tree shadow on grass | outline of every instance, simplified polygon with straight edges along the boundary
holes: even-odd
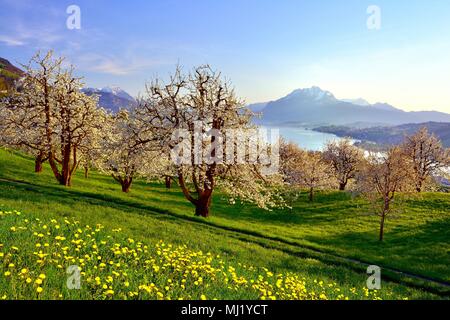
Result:
[[[426,209],[432,211],[436,210],[446,212],[450,212],[450,195],[443,193],[439,195],[439,198],[435,197],[430,197],[424,198],[423,195],[416,195],[407,199],[406,200],[407,205],[412,208]]]
[[[109,207],[116,207],[148,210],[154,213],[167,214],[174,214],[185,217],[193,218],[197,221],[202,221],[202,218],[194,217],[194,208],[184,197],[178,189],[167,189],[157,182],[147,183],[137,180],[130,194],[119,194],[115,196],[107,193],[115,192],[109,187],[115,188],[116,184],[110,180],[106,188],[104,183],[97,186],[95,176],[94,184],[88,180],[75,188],[69,188],[57,185],[51,186],[39,180],[35,184],[29,181],[6,179],[6,184],[9,182],[22,185],[27,185],[24,190],[39,193],[51,194],[60,199],[74,198],[78,201]],[[299,200],[293,210],[283,209],[277,209],[267,212],[251,204],[237,204],[231,207],[225,198],[219,193],[215,193],[213,200],[212,209],[213,217],[229,220],[233,224],[245,223],[251,225],[262,223],[267,226],[274,225],[283,226],[308,225],[313,226],[328,225],[337,221],[341,221],[347,217],[351,206],[348,196],[344,194],[331,194],[338,201],[329,203],[333,200],[327,200],[328,195],[317,194],[317,202],[310,203],[304,199]],[[79,190],[79,188],[87,188],[98,191],[92,192]],[[24,194],[18,194],[16,199],[24,196]],[[121,193],[120,188],[117,184],[117,192]],[[206,224],[210,220],[204,220]],[[330,216],[330,212],[335,213]]]
[[[378,230],[363,232],[348,232],[335,235],[331,235],[321,237],[309,236],[304,238],[314,243],[318,243],[329,248],[333,248],[339,254],[370,263],[377,264],[377,263],[409,272],[415,274],[426,276],[443,281],[450,282],[450,275],[448,271],[448,265],[450,265],[450,257],[448,243],[448,230],[450,230],[450,217],[424,223],[408,229],[393,226],[386,229],[384,242],[379,242],[377,236]]]
[[[268,211],[258,208],[252,204],[236,204],[231,207],[221,194],[216,194],[214,197],[212,210],[214,215],[220,217],[229,219],[234,221],[254,223],[263,223],[281,226],[296,225],[305,225],[318,226],[344,220],[352,217],[351,213],[358,209],[358,204],[344,194],[336,197],[332,193],[330,198],[326,195],[317,195],[316,202],[309,202],[305,196],[303,196],[295,202],[292,209],[286,208]]]
[[[59,202],[70,202],[77,203],[81,202],[96,206],[100,206],[128,211],[131,209],[144,210],[146,214],[166,214],[171,213],[167,210],[156,207],[122,199],[99,193],[94,193],[76,190],[60,186],[47,186],[39,185],[24,181],[16,180],[10,180],[0,179],[0,190],[3,189],[1,197],[16,200],[20,199],[28,194],[33,202],[39,201],[41,200],[47,202],[51,200],[56,203]]]
[[[149,205],[104,194],[81,191],[59,186],[49,186],[39,185],[24,181],[0,179],[0,190],[2,190],[2,198],[7,198],[15,200],[22,199],[27,195],[28,199],[34,202],[38,202],[47,203],[51,201],[55,203],[62,202],[70,206],[68,202],[79,203],[84,203],[92,205],[118,209],[127,212],[153,216],[164,215],[168,215],[183,221],[189,221],[202,224],[210,227],[240,233],[244,235],[251,235],[261,238],[282,241],[296,245],[295,241],[285,239],[283,235],[272,235],[261,232],[255,228],[248,228],[244,226],[235,224],[221,223],[216,220],[206,219],[186,214],[173,212],[159,207]]]

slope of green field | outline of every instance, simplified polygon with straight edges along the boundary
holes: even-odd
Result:
[[[56,184],[48,167],[39,175],[32,172],[33,160],[24,155],[0,150],[0,210],[18,210],[27,215],[49,219],[74,218],[84,225],[103,224],[106,230],[121,228],[124,235],[151,245],[161,241],[177,245],[185,245],[191,250],[200,250],[221,256],[223,260],[235,266],[249,265],[270,270],[274,273],[293,273],[314,282],[334,283],[345,292],[350,294],[356,287],[359,293],[366,284],[365,266],[354,263],[347,258],[396,269],[448,283],[450,277],[448,232],[450,225],[450,196],[446,194],[424,194],[421,199],[408,200],[405,214],[387,222],[385,243],[377,242],[378,219],[364,214],[367,210],[360,201],[353,200],[346,194],[333,192],[319,194],[315,203],[311,204],[304,198],[299,199],[292,210],[263,211],[249,205],[229,206],[218,192],[214,198],[212,212],[213,216],[207,220],[193,217],[193,209],[175,186],[167,191],[162,184],[140,181],[134,185],[130,194],[121,193],[119,186],[109,177],[94,173],[87,180],[80,174],[75,177],[71,188],[65,188]],[[423,279],[408,277],[382,269],[383,286],[379,293],[381,298],[438,298],[432,292],[447,292],[444,286],[438,286]],[[254,293],[240,295],[216,292],[216,298],[254,298]],[[0,225],[2,235],[10,231]],[[0,280],[0,294],[4,291]],[[197,291],[190,296],[198,298]],[[339,297],[330,293],[331,298]]]

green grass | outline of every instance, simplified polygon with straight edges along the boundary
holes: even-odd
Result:
[[[152,244],[145,242],[138,242],[124,234],[120,229],[107,230],[100,225],[83,225],[78,220],[64,218],[56,219],[49,219],[14,211],[0,212],[0,220],[4,229],[10,231],[1,234],[0,256],[2,260],[0,267],[0,297],[4,299],[192,299],[300,299],[305,300],[314,299],[380,299],[379,291],[362,288],[341,288],[337,283],[318,280],[292,273],[275,273],[266,268],[260,268],[240,263],[234,265],[225,260],[221,256],[192,249],[187,246],[173,246],[162,241]],[[68,278],[65,271],[68,266],[73,266],[69,273],[79,270],[81,276],[78,290],[72,290],[66,285]],[[389,298],[389,292],[383,295]],[[76,285],[72,278],[71,284]]]
[[[304,196],[296,202],[292,210],[277,210],[267,212],[249,205],[229,206],[220,193],[216,193],[213,202],[212,217],[207,220],[193,217],[193,208],[183,197],[177,186],[167,191],[162,184],[139,181],[134,184],[130,194],[121,193],[119,186],[109,177],[94,172],[89,179],[84,179],[80,173],[74,178],[73,187],[67,188],[57,185],[48,167],[39,175],[32,172],[33,160],[19,153],[0,151],[0,209],[16,209],[24,213],[49,219],[65,217],[75,218],[83,224],[103,224],[106,229],[122,228],[125,234],[148,243],[155,243],[161,240],[175,245],[185,244],[191,249],[219,254],[228,263],[253,265],[257,267],[265,267],[277,273],[291,272],[310,279],[319,279],[328,283],[335,282],[344,290],[364,287],[366,281],[365,266],[346,260],[350,258],[447,282],[450,280],[448,231],[450,226],[450,196],[446,194],[424,194],[421,199],[407,200],[405,213],[396,219],[387,221],[385,243],[377,241],[378,217],[363,215],[367,210],[361,200],[354,200],[346,193],[330,192],[319,193],[316,202],[310,204]],[[448,295],[448,289],[425,281],[404,276],[382,269],[383,285],[380,295],[384,298],[435,298],[440,297],[430,292]]]

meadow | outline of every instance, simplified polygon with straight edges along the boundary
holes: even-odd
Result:
[[[41,174],[33,174],[34,160],[20,153],[0,150],[0,238],[1,250],[0,298],[11,299],[125,299],[257,299],[447,299],[449,295],[450,270],[450,246],[448,242],[448,232],[450,225],[450,195],[441,193],[426,193],[420,196],[406,199],[404,213],[387,221],[385,242],[380,243],[377,237],[379,218],[367,214],[368,209],[363,201],[341,192],[319,192],[314,203],[308,202],[306,194],[297,199],[292,209],[265,211],[248,204],[229,205],[219,191],[214,195],[211,218],[206,219],[194,217],[192,208],[175,184],[169,191],[162,183],[137,180],[128,194],[122,193],[119,185],[110,177],[94,172],[86,180],[81,172],[77,173],[70,188],[58,186],[46,164]],[[382,289],[375,292],[366,289],[366,268],[369,263],[382,267]],[[65,289],[67,265],[83,264],[81,290]],[[39,251],[47,260],[42,264]],[[107,265],[100,269],[101,262]]]

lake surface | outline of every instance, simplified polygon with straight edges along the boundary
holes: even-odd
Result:
[[[289,142],[292,142],[297,144],[302,148],[307,150],[322,151],[328,141],[337,141],[343,139],[333,134],[319,132],[304,128],[285,127],[263,126],[269,130],[272,129],[279,129],[280,136]]]

